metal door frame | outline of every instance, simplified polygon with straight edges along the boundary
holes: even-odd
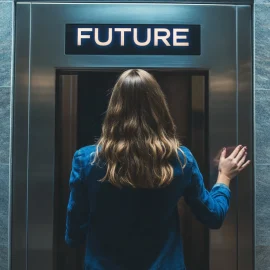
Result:
[[[212,160],[221,147],[243,143],[253,150],[252,64],[251,23],[251,7],[242,5],[190,5],[151,3],[54,3],[17,3],[16,8],[15,80],[14,103],[13,150],[12,179],[13,183],[12,198],[12,237],[11,256],[12,270],[51,270],[53,262],[52,246],[53,242],[54,155],[55,109],[55,92],[56,68],[115,68],[132,67],[194,69],[209,70],[209,146],[210,160]],[[132,24],[201,24],[201,56],[142,56],[64,55],[65,23],[98,24],[106,23],[111,24],[123,23]],[[254,263],[254,200],[253,167],[251,166],[231,184],[232,195],[231,207],[223,227],[217,231],[210,231],[210,269],[252,270]],[[211,174],[211,185],[215,182],[216,174]]]

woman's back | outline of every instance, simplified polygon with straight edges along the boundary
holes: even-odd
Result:
[[[185,269],[184,263],[177,204],[182,195],[187,196],[188,192],[193,193],[196,199],[188,201],[199,219],[208,219],[207,225],[214,228],[221,224],[228,208],[230,193],[229,189],[223,186],[218,186],[214,193],[220,192],[224,205],[220,207],[209,196],[208,192],[204,190],[202,198],[197,194],[200,189],[204,188],[202,178],[194,158],[189,150],[185,147],[181,147],[183,154],[179,151],[180,160],[184,161],[183,153],[187,157],[187,162],[183,172],[177,160],[171,162],[174,169],[174,177],[170,184],[164,188],[150,189],[124,187],[120,189],[107,182],[96,181],[104,176],[106,167],[91,165],[91,153],[96,152],[96,144],[81,149],[76,152],[73,163],[73,172],[71,176],[71,182],[74,187],[74,197],[79,198],[76,205],[70,199],[68,212],[66,241],[71,245],[76,246],[83,242],[83,239],[87,238],[85,264],[86,269],[111,270],[117,269],[121,270],[154,269]],[[220,215],[214,216],[210,211],[204,212],[207,216],[201,217],[201,206],[206,202],[207,208],[220,208]],[[71,214],[77,212],[75,208],[79,209],[77,224]]]

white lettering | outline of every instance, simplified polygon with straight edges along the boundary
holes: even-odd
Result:
[[[94,31],[95,35],[94,38],[97,45],[103,46],[107,46],[107,45],[111,44],[112,40],[112,28],[108,28],[108,40],[104,42],[99,41],[99,29],[97,28],[95,28],[95,33]]]
[[[181,29],[173,29],[173,46],[189,46],[189,42],[181,42],[177,41],[180,39],[185,40],[187,39],[187,36],[185,35],[178,35],[179,31],[181,33],[185,32],[189,32],[189,29],[185,28]]]
[[[104,31],[108,31],[108,38],[104,41],[100,41],[100,28],[77,28],[77,46],[81,46],[84,39],[90,39],[90,33],[86,33],[93,31],[92,42],[99,46],[107,46],[111,44],[114,38],[117,38],[113,34],[117,32],[120,33],[120,45],[118,41],[116,42],[117,46],[126,46],[127,38],[134,42],[137,46],[141,47],[150,46],[152,36],[154,39],[154,43],[153,41],[154,46],[158,46],[163,45],[159,42],[162,41],[166,46],[181,47],[187,47],[191,45],[188,41],[188,37],[186,33],[188,33],[191,31],[187,28],[174,28],[170,30],[166,28],[143,28],[138,30],[138,28],[115,28],[111,27],[113,28],[108,28]],[[139,41],[138,31],[146,31],[146,36],[143,40]],[[125,35],[130,31],[131,35]],[[169,38],[173,40],[170,42]],[[151,32],[154,31],[154,33]]]
[[[146,46],[150,43],[151,39],[151,29],[149,28],[147,28],[147,38],[145,42],[142,42],[138,41],[138,32],[137,28],[134,28],[133,39],[134,39],[134,43],[139,46]]]
[[[170,36],[170,31],[168,29],[164,28],[155,28],[154,31],[154,46],[158,46],[158,40],[162,40],[166,46],[171,46],[167,40]],[[160,31],[161,32],[165,32],[167,34],[164,36],[159,36]]]
[[[125,45],[124,37],[125,32],[131,32],[131,28],[115,28],[115,32],[119,32],[121,33],[120,38],[120,45],[123,46]]]
[[[86,38],[90,39],[90,35],[83,35],[82,32],[84,31],[88,31],[88,32],[92,31],[92,28],[78,28],[77,44],[79,46],[81,46],[81,42],[83,38],[86,39]]]

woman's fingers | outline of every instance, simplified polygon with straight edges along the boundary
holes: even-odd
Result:
[[[234,159],[237,164],[240,160],[241,160],[245,153],[247,149],[246,147],[243,147],[238,153]]]
[[[242,166],[239,170],[239,172],[246,168],[250,163],[252,161],[249,160],[247,161],[246,162],[243,166],[242,164]]]
[[[241,167],[244,163],[246,159],[247,155],[246,151],[240,160],[238,164],[239,167]]]
[[[242,147],[242,145],[238,145],[234,150],[229,157],[229,158],[233,158],[231,159],[235,158],[241,149]]]
[[[226,149],[225,146],[222,150],[220,157],[220,160],[225,159],[226,153]]]

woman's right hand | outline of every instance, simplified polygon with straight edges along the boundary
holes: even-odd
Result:
[[[219,176],[217,182],[220,183],[225,183],[223,184],[229,185],[230,181],[236,176],[250,164],[250,160],[246,161],[247,153],[247,147],[242,147],[242,145],[238,145],[230,155],[226,158],[226,148],[224,148],[221,154],[218,168],[219,170]]]

